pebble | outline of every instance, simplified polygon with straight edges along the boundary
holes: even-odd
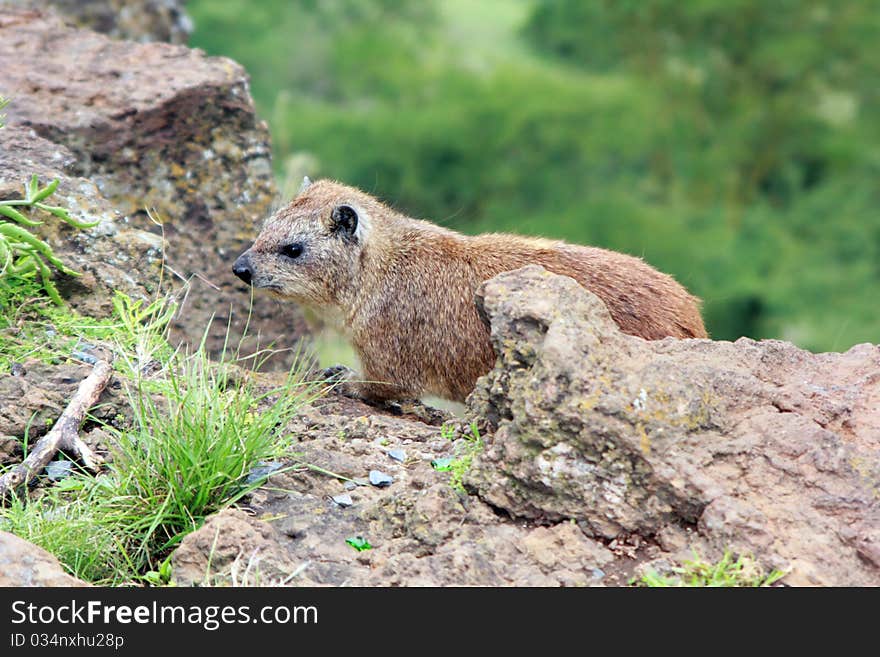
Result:
[[[353,501],[350,495],[346,494],[342,494],[331,497],[332,501],[341,507],[349,507],[353,505]]]
[[[388,450],[387,455],[395,461],[404,462],[406,459],[406,452],[401,449]]]
[[[94,355],[81,351],[72,351],[72,357],[85,363],[93,365],[97,363],[98,359]]]
[[[369,482],[373,485],[379,487],[385,487],[391,485],[394,480],[390,475],[378,470],[371,470],[369,474]]]
[[[46,474],[51,481],[59,481],[66,478],[72,474],[72,462],[67,460],[56,460],[50,462],[45,469]]]
[[[246,479],[246,484],[252,484],[267,477],[273,472],[281,468],[284,465],[280,462],[275,461],[271,462],[264,462],[262,461],[257,463],[257,466],[251,470]]]

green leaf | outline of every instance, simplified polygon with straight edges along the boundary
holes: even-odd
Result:
[[[11,207],[0,202],[0,214],[1,214],[15,221],[28,226],[39,226],[42,222],[29,219],[21,213]]]
[[[367,550],[372,549],[373,546],[364,538],[360,536],[354,536],[346,539],[346,543],[353,547],[353,548],[359,552]]]
[[[96,226],[100,223],[100,219],[93,222],[82,222],[72,218],[67,210],[62,207],[49,206],[42,203],[35,203],[36,207],[48,212],[59,218],[60,218],[73,227],[80,229],[88,229]]]
[[[448,471],[452,469],[452,465],[455,460],[453,457],[444,457],[430,461],[431,465],[435,470],[443,472],[444,471]]]
[[[51,272],[42,260],[35,254],[33,254],[33,258],[39,270],[41,277],[43,286],[47,294],[54,303],[59,306],[63,306],[64,303],[57,289],[52,280],[52,276]]]
[[[29,181],[25,183],[26,198],[29,202],[33,202],[34,198],[38,191],[38,178],[37,174],[33,174]]]
[[[55,192],[59,184],[59,180],[56,178],[50,182],[47,186],[40,190],[36,192],[31,200],[34,202],[38,202],[43,200]]]

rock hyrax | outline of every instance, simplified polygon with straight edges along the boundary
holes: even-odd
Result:
[[[306,179],[297,198],[269,218],[253,245],[234,262],[233,272],[245,282],[305,306],[342,331],[358,352],[363,372],[345,386],[349,394],[376,401],[434,395],[462,402],[475,385],[476,379],[490,370],[495,360],[488,329],[480,319],[473,300],[478,284],[498,274],[535,263],[554,273],[570,276],[603,300],[622,332],[649,339],[706,337],[698,300],[671,277],[655,270],[638,258],[603,249],[506,234],[463,235],[428,222],[401,215],[364,192],[327,179],[311,183]]]

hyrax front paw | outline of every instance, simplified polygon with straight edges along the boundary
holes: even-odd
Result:
[[[353,379],[355,375],[355,371],[345,365],[334,365],[317,371],[316,376],[317,380],[329,383],[336,384],[342,383]]]
[[[357,377],[357,373],[349,367],[342,365],[334,365],[317,371],[315,377],[316,381],[322,381],[326,383],[329,389],[348,397],[356,399],[360,399],[361,395],[359,390],[359,386],[355,381]]]

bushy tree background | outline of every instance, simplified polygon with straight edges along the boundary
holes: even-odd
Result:
[[[837,2],[814,0],[437,0],[190,0],[187,5],[197,24],[191,44],[237,59],[248,68],[257,105],[271,125],[279,174],[325,175],[364,188],[406,212],[468,232],[503,230],[543,235],[630,252],[673,274],[703,299],[707,324],[714,338],[783,337],[812,350],[842,350],[860,341],[880,342],[880,5],[872,0]]]

